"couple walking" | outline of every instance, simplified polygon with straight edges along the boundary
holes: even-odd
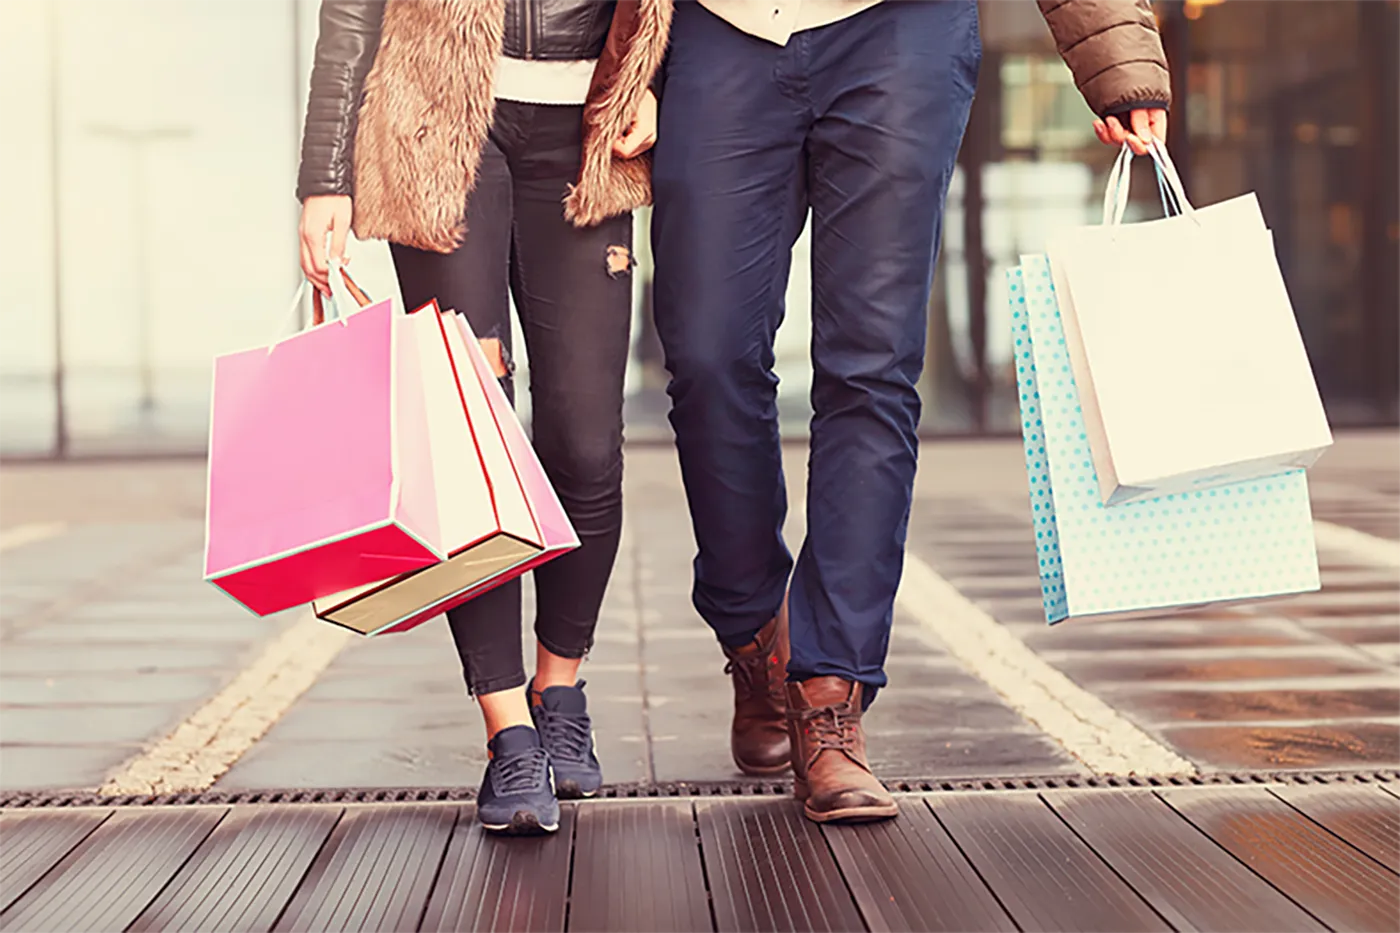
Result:
[[[693,604],[717,636],[734,692],[731,754],[743,773],[774,776],[791,768],[807,815],[818,822],[894,817],[895,803],[869,769],[860,718],[881,687],[916,466],[927,304],[948,185],[973,98],[981,54],[976,0],[617,0],[323,0],[300,170],[302,268],[320,288],[328,288],[328,258],[342,255],[347,233],[388,240],[407,307],[433,299],[466,315],[511,390],[511,297],[529,353],[534,443],[583,545],[535,572],[537,656],[532,680],[523,668],[520,584],[505,585],[447,615],[467,681],[485,716],[491,757],[479,793],[478,816],[489,830],[531,833],[558,827],[558,797],[591,796],[602,784],[579,666],[590,645],[622,528],[622,402],[631,320],[632,210],[653,201],[654,308],[669,374],[672,422],[696,538]],[[1164,137],[1170,84],[1149,0],[1038,0],[1059,48],[1093,111],[1099,140],[1141,151],[1150,136]],[[812,410],[806,538],[795,559],[781,535],[787,504],[772,370],[792,247],[812,212]]]

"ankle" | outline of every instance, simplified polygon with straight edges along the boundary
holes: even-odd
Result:
[[[576,686],[582,658],[568,658],[555,654],[541,644],[537,648],[536,672],[530,687],[530,701],[537,704],[543,691],[552,687],[562,686],[569,687]]]
[[[482,710],[488,743],[501,731],[516,726],[534,727],[525,693],[524,685],[495,693],[479,695],[478,702]]]

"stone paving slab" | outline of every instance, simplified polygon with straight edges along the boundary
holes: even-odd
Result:
[[[1205,769],[1387,765],[1399,762],[1400,582],[1395,571],[1324,554],[1324,593],[1304,598],[1122,622],[1043,625],[1019,448],[1010,442],[967,442],[925,448],[910,535],[910,549],[1051,664]],[[10,468],[0,473],[0,530],[29,522],[65,522],[61,534],[0,552],[0,787],[89,787],[212,697],[292,620],[290,615],[258,621],[199,580],[203,465],[190,463]],[[729,696],[722,655],[689,603],[691,535],[673,453],[667,448],[629,448],[626,538],[593,653],[585,665],[601,754],[611,781],[726,781],[739,777],[726,751]],[[480,716],[465,690],[447,628],[440,619],[406,635],[352,642],[290,710],[220,781],[221,788],[475,785],[485,761]],[[951,658],[918,622],[900,613],[892,640],[889,687],[867,717],[872,758],[886,777],[1071,774],[1081,767]],[[1331,517],[1379,535],[1400,469],[1393,437],[1343,437],[1316,476]],[[791,502],[802,502],[805,451],[788,449]],[[788,539],[795,551],[803,530],[795,507]]]
[[[257,620],[199,579],[203,523],[182,518],[151,522],[138,515],[129,520],[69,524],[56,534],[0,553],[0,709],[0,788],[93,786],[151,742],[167,734],[236,675],[289,620],[284,616]]]
[[[742,777],[728,756],[728,726],[732,700],[720,650],[688,601],[693,540],[673,458],[666,451],[630,451],[627,494],[628,528],[599,628],[599,640],[581,672],[588,683],[600,754],[609,782],[731,781]],[[406,635],[353,643],[275,728],[218,782],[219,788],[244,789],[353,784],[411,786],[476,784],[484,763],[484,738],[477,713],[464,693],[455,655],[444,625],[436,621]],[[890,675],[892,685],[866,718],[872,759],[888,777],[1076,773],[1080,767],[948,656],[911,620],[900,614],[892,637]],[[348,705],[367,695],[394,709],[369,714],[369,707]],[[800,519],[795,516],[789,537],[800,539]]]
[[[911,548],[1052,665],[1205,770],[1350,767],[1357,762],[1392,764],[1400,762],[1400,600],[1400,575],[1395,569],[1359,566],[1348,556],[1322,552],[1324,591],[1299,597],[1109,621],[1069,621],[1050,628],[1043,620],[1023,493],[956,499],[932,493],[915,507],[923,519],[911,527]],[[1328,482],[1347,476],[1334,466]]]

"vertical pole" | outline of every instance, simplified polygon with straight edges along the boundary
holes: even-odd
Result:
[[[960,154],[964,182],[963,189],[964,255],[969,306],[969,334],[973,359],[974,375],[970,401],[974,431],[980,434],[987,430],[990,380],[987,365],[987,317],[986,313],[988,262],[984,237],[985,204],[983,180],[985,166],[996,158],[1000,120],[1000,66],[996,52],[985,50],[978,80],[978,92],[974,99]]]
[[[288,0],[292,18],[291,30],[292,44],[292,72],[293,132],[292,137],[294,150],[292,163],[294,172],[298,171],[301,149],[302,117],[302,97],[303,89],[301,56],[303,45],[301,18],[301,0]],[[306,306],[304,305],[297,310],[297,326],[299,330],[305,329],[308,323]],[[298,259],[295,280],[299,282],[303,273]],[[299,239],[299,213],[293,221]]]
[[[148,214],[146,192],[146,173],[147,139],[136,137],[131,148],[133,207],[135,234],[134,248],[138,283],[138,360],[140,387],[139,407],[144,416],[155,408],[152,339],[153,341],[148,238]]]
[[[1357,3],[1359,60],[1357,125],[1360,135],[1355,151],[1361,229],[1360,293],[1363,321],[1361,333],[1364,349],[1357,347],[1357,357],[1364,362],[1360,388],[1370,409],[1367,421],[1394,424],[1400,412],[1400,294],[1396,271],[1400,261],[1400,189],[1395,168],[1399,156],[1397,140],[1398,74],[1394,44],[1400,22],[1400,13],[1393,4]]]
[[[60,115],[61,72],[60,63],[60,7],[63,0],[53,0],[49,4],[49,33],[51,152],[52,271],[54,321],[53,329],[54,347],[53,392],[55,408],[54,423],[54,455],[59,458],[67,457],[69,450],[69,433],[66,408],[66,382],[62,310],[62,221],[60,140],[61,136]]]
[[[1168,144],[1169,152],[1185,188],[1191,191],[1191,158],[1188,96],[1191,53],[1190,21],[1186,19],[1184,0],[1175,0],[1167,4],[1161,4],[1162,16],[1162,39],[1169,66],[1173,106],[1170,114]]]

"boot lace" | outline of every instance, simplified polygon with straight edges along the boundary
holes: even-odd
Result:
[[[745,699],[765,694],[773,699],[781,699],[783,692],[782,679],[773,677],[770,670],[778,664],[778,659],[775,653],[759,651],[752,654],[730,657],[724,668],[724,674],[734,676],[741,697]]]
[[[586,762],[588,754],[592,748],[592,733],[590,721],[585,717],[538,709],[537,714],[537,726],[550,755],[558,761],[576,763]]]
[[[804,732],[812,743],[811,751],[815,753],[828,750],[845,752],[853,748],[858,738],[859,714],[843,706],[832,706],[801,711],[795,716],[803,725]]]
[[[537,748],[504,758],[495,758],[492,762],[493,768],[492,783],[495,790],[501,796],[527,794],[548,782],[549,756],[543,748]]]

